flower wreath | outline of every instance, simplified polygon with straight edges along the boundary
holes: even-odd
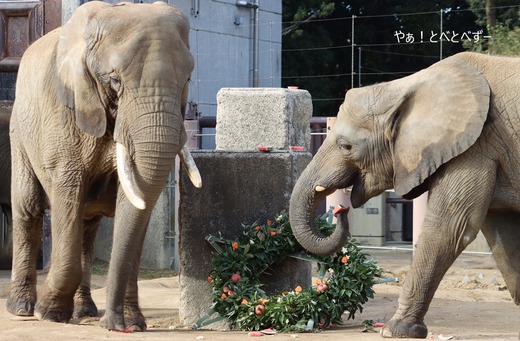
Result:
[[[216,250],[211,261],[212,267],[208,280],[211,284],[213,299],[212,312],[216,312],[223,318],[227,318],[233,327],[243,330],[260,330],[266,328],[272,328],[282,332],[322,329],[334,324],[343,324],[342,315],[347,310],[349,319],[354,317],[356,310],[362,312],[363,306],[374,294],[372,287],[375,282],[374,277],[380,277],[381,271],[374,260],[370,260],[362,253],[354,240],[349,239],[341,250],[333,255],[316,257],[306,253],[296,240],[290,227],[288,215],[282,211],[273,221],[269,220],[264,224],[243,225],[243,233],[234,240],[229,240],[219,236],[210,236],[206,238]],[[299,285],[290,292],[283,292],[269,297],[262,289],[259,277],[270,265],[288,256],[316,261],[319,274],[315,285],[303,290]],[[332,222],[332,215],[330,211],[317,219],[317,226],[323,234],[330,235],[336,226]]]

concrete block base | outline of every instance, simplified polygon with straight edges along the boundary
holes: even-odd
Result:
[[[179,215],[180,236],[179,240],[180,262],[180,320],[183,325],[192,325],[209,310],[212,303],[211,290],[207,278],[211,269],[210,264],[213,247],[204,239],[208,234],[217,235],[220,231],[225,238],[231,238],[242,233],[242,224],[252,224],[257,221],[262,222],[272,219],[281,211],[288,208],[293,185],[311,158],[310,153],[292,152],[275,152],[271,153],[215,151],[191,151],[202,177],[203,185],[201,189],[194,188],[185,173],[181,171],[179,187],[180,192]],[[275,269],[277,276],[271,276],[263,283],[275,289],[286,290],[297,285],[304,287],[311,285],[310,262],[289,259],[286,263]],[[214,324],[208,327],[214,329],[220,329],[226,326]]]

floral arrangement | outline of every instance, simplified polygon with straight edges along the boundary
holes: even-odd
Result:
[[[207,278],[212,287],[213,301],[212,310],[230,321],[233,327],[243,330],[258,330],[270,328],[283,332],[316,330],[343,323],[342,316],[347,311],[349,319],[354,317],[356,310],[362,312],[363,306],[375,294],[372,288],[376,277],[380,277],[381,269],[363,254],[354,240],[348,240],[341,251],[331,256],[316,257],[306,253],[296,240],[290,227],[288,215],[282,211],[274,220],[269,220],[264,224],[243,225],[243,233],[234,240],[208,235],[207,239],[216,250],[212,258],[212,270]],[[299,286],[288,292],[283,292],[269,297],[262,289],[263,285],[259,281],[260,274],[272,264],[288,256],[317,261],[319,275],[315,285],[305,289]],[[317,226],[324,235],[331,234],[336,225],[332,224],[332,214],[329,212],[317,219]]]

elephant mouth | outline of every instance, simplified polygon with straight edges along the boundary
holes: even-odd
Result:
[[[351,203],[353,208],[358,208],[364,204],[365,204],[368,199],[367,198],[365,187],[365,181],[363,177],[359,176],[358,175],[352,184],[351,194],[350,197]]]
[[[353,185],[351,191],[351,198],[350,196],[351,203],[353,208],[358,208],[363,205],[366,201],[363,199],[364,195],[364,192],[360,186]]]
[[[351,188],[351,202],[353,207],[357,208],[364,204],[368,199],[366,195],[365,185],[365,181],[359,172],[355,172],[350,176],[345,178],[345,180],[340,182],[326,181],[323,178],[315,187],[315,192],[320,194],[320,196],[326,196],[331,194],[335,191],[339,189],[344,189]]]

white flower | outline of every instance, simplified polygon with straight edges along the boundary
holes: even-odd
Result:
[[[333,273],[334,273],[334,269],[330,268],[329,267],[328,272]]]
[[[346,254],[348,250],[346,247],[343,247],[341,250],[342,253]]]

